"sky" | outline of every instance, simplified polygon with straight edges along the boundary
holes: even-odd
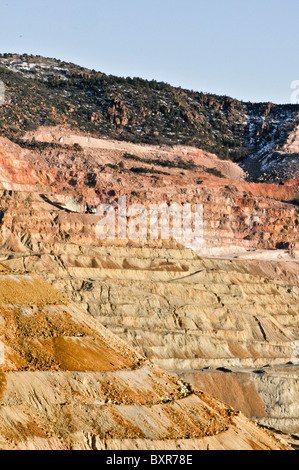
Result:
[[[139,77],[151,80],[163,81],[172,85],[194,90],[230,96],[245,101],[271,101],[275,103],[290,103],[292,95],[291,83],[296,81],[299,89],[299,63],[298,59],[299,39],[299,0],[293,0],[74,0],[0,0],[0,52],[23,53],[55,58],[121,77]]]

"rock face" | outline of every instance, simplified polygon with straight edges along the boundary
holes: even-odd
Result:
[[[31,252],[42,252],[46,244],[49,251],[58,241],[85,245],[100,246],[104,242],[95,238],[95,227],[99,218],[86,215],[87,207],[93,209],[105,202],[116,207],[119,196],[126,197],[127,204],[142,204],[147,208],[152,204],[202,204],[204,220],[204,243],[201,255],[211,255],[222,256],[226,253],[244,252],[249,249],[286,249],[295,250],[298,242],[298,186],[296,181],[291,181],[284,185],[250,184],[242,181],[242,170],[231,162],[224,163],[214,156],[201,151],[195,152],[188,148],[157,148],[78,137],[61,130],[45,129],[26,136],[31,139],[35,134],[42,144],[51,145],[42,150],[22,149],[4,139],[0,142],[2,149],[2,158],[0,162],[0,182],[3,189],[1,200],[4,226],[9,230],[3,236],[3,242],[8,241],[8,233],[20,244],[20,233],[24,239],[31,238]],[[143,240],[141,246],[173,248],[179,248],[178,243],[171,239],[167,241]],[[120,240],[117,244],[122,246],[132,244],[132,240]],[[74,144],[85,145],[82,151],[74,150]],[[141,242],[137,240],[132,245],[140,246]]]
[[[286,180],[298,178],[299,174],[299,127],[297,123],[292,130],[288,132],[284,141],[279,145],[274,145],[273,139],[271,144],[266,145],[260,149],[257,153],[252,155],[244,161],[242,165],[244,170],[248,172],[253,180],[265,181]]]
[[[72,307],[60,307],[64,300],[51,292],[46,299],[52,307],[32,312],[32,304],[43,302],[41,297],[31,301],[27,325],[18,312],[10,317],[13,327],[20,321],[26,329],[38,319],[45,329],[23,342],[16,333],[11,338],[10,374],[17,374],[9,389],[13,395],[18,382],[28,373],[28,388],[37,375],[48,390],[57,379],[61,401],[52,403],[68,403],[65,394],[81,389],[80,379],[92,383],[100,381],[98,373],[113,373],[113,382],[119,391],[128,389],[119,370],[139,371],[138,382],[152,390],[150,374],[159,367],[177,374],[175,378],[167,371],[163,377],[182,388],[184,379],[267,425],[286,432],[298,433],[298,415],[294,404],[298,382],[296,368],[281,367],[291,361],[298,336],[298,230],[297,181],[289,181],[283,185],[246,183],[242,178],[242,170],[230,162],[223,166],[214,155],[185,147],[159,148],[92,139],[88,136],[76,136],[62,129],[47,128],[26,136],[27,144],[34,136],[41,147],[22,148],[5,139],[1,141],[0,181],[1,187],[1,259],[24,280],[16,284],[22,286],[30,272],[37,273],[72,300]],[[165,418],[163,396],[168,401],[173,389],[163,386],[157,402],[163,409],[161,421],[156,412],[149,419],[147,407],[144,416],[149,425],[147,434],[141,425],[141,416],[135,409],[119,408],[106,418],[109,425],[102,434],[96,434],[95,427],[99,416],[94,403],[102,402],[98,391],[84,390],[82,402],[92,404],[92,424],[75,402],[62,408],[73,430],[68,438],[62,433],[62,415],[54,417],[61,427],[51,428],[51,436],[62,436],[62,446],[77,448],[169,448],[170,444],[198,448],[234,448],[243,418],[234,417],[235,428],[220,420],[208,442],[201,431],[208,432],[208,427],[193,420],[187,430],[182,425],[199,405],[200,396],[192,390],[192,404],[188,394],[183,396],[184,408],[177,435],[170,434],[174,423]],[[133,240],[129,239],[99,240],[94,233],[100,217],[92,212],[99,203],[109,203],[116,207],[118,196],[126,196],[128,204],[139,202],[147,209],[151,203],[202,203],[204,207],[204,243],[200,254],[185,249],[176,240]],[[83,319],[92,329],[101,323],[134,349],[130,359],[124,362],[126,356],[105,352],[107,344],[73,325],[82,308],[91,314]],[[37,445],[35,439],[27,443],[14,437],[14,446],[56,446],[58,441],[43,440]],[[55,320],[55,335],[49,333],[50,309],[55,316],[68,317],[67,325]],[[5,273],[3,295],[7,306],[14,301],[4,296],[11,291]],[[123,403],[119,394],[113,405],[131,407],[130,397]],[[214,371],[218,368],[234,369],[232,375]],[[146,391],[132,384],[136,396]],[[15,303],[19,305],[18,291],[14,286]],[[103,400],[109,399],[116,392],[109,390]],[[143,404],[152,407],[152,399],[146,398]],[[43,361],[34,370],[31,361]],[[87,355],[78,362],[83,347]],[[250,433],[258,429],[250,423]],[[178,412],[172,407],[167,416]],[[43,421],[42,429],[46,429],[49,422]],[[25,360],[20,351],[28,351]],[[153,423],[159,423],[159,435]],[[31,286],[25,284],[23,294]],[[145,370],[136,364],[140,360]],[[254,373],[258,367],[263,373]]]
[[[0,367],[0,449],[92,449],[183,448],[204,449],[208,447],[218,449],[288,449],[287,445],[279,441],[272,435],[261,430],[227,406],[185,383],[180,379],[154,366],[103,327],[86,313],[49,285],[32,274],[22,275],[11,272],[2,265],[0,277],[1,307],[0,316],[0,337],[5,349],[5,361]]]
[[[291,345],[296,340],[298,295],[298,287],[266,278],[265,272],[277,269],[277,263],[262,263],[220,260],[188,260],[176,258],[176,261],[155,260],[155,250],[150,251],[151,261],[156,261],[156,266],[145,267],[144,251],[139,253],[144,267],[138,266],[138,258],[131,258],[128,251],[123,263],[127,267],[117,266],[116,256],[120,262],[120,250],[110,248],[110,256],[95,257],[93,261],[95,267],[79,267],[72,265],[74,258],[70,256],[60,256],[61,264],[65,262],[65,270],[60,279],[53,280],[54,285],[80,303],[85,305],[90,313],[111,330],[129,340],[131,344],[152,360],[167,369],[200,369],[204,367],[261,367],[270,360],[274,365],[289,361],[293,352]],[[92,260],[87,256],[77,256],[76,261],[82,265]],[[116,264],[103,267],[104,261]],[[186,270],[179,270],[182,264]]]
[[[288,446],[246,418],[286,433],[299,434],[297,345],[298,339],[299,222],[298,209],[298,106],[242,103],[232,99],[177,89],[165,84],[134,79],[120,79],[50,59],[6,54],[0,57],[0,78],[5,87],[5,102],[0,105],[0,256],[5,265],[0,268],[0,339],[5,348],[5,361],[0,367],[0,449],[284,449]],[[100,239],[95,234],[100,215],[95,212],[99,204],[108,204],[119,217],[118,197],[125,197],[128,206],[141,203],[145,212],[156,205],[203,206],[203,245],[196,253],[173,237],[152,237],[152,227],[147,226],[146,238],[128,236]],[[119,221],[133,222],[129,214]]]

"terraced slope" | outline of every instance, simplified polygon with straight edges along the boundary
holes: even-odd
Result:
[[[202,388],[252,417],[283,431],[298,434],[299,420],[297,403],[298,389],[298,367],[286,368],[282,373],[275,368],[291,361],[294,353],[294,343],[298,338],[298,263],[294,261],[269,261],[238,259],[233,260],[217,259],[197,259],[192,252],[169,250],[132,249],[112,247],[81,249],[81,254],[70,255],[71,246],[67,245],[69,254],[59,253],[38,256],[22,255],[8,255],[7,264],[17,269],[38,271],[60,291],[65,293],[108,328],[157,365],[176,373],[195,385],[200,383]],[[216,373],[217,380],[214,385],[213,371],[217,368],[233,369],[233,374]],[[263,370],[261,375],[253,372],[258,368]],[[220,389],[226,389],[228,393],[221,395]],[[204,367],[210,369],[204,373],[200,372]],[[252,400],[258,407],[251,405]]]
[[[50,249],[59,241],[85,245],[102,246],[102,241],[95,239],[95,226],[98,220],[94,215],[86,214],[102,203],[109,203],[116,207],[119,196],[126,197],[128,206],[134,203],[142,204],[149,209],[149,204],[202,204],[204,209],[204,238],[203,255],[222,255],[226,252],[232,252],[256,249],[295,249],[298,242],[298,182],[294,180],[284,184],[250,184],[243,181],[243,173],[239,166],[231,162],[223,162],[214,155],[194,148],[178,146],[173,148],[136,145],[75,135],[63,128],[42,128],[35,132],[28,133],[22,147],[14,144],[7,139],[0,139],[0,171],[1,211],[5,213],[4,224],[18,239],[23,238],[27,249],[35,252],[43,250],[41,245]],[[177,248],[178,244],[171,240],[167,243],[162,240],[159,246]],[[157,240],[146,240],[143,245],[157,247]],[[118,244],[128,245],[128,239]],[[32,234],[32,242],[25,242]],[[140,246],[138,239],[134,245]]]
[[[246,404],[246,400],[235,400],[233,394],[229,397],[217,396],[252,417],[256,417],[282,430],[297,433],[299,428],[297,410],[289,404],[297,398],[298,374],[296,370],[284,370],[283,380],[279,382],[275,368],[291,361],[294,342],[298,337],[298,207],[294,201],[298,190],[295,181],[284,185],[249,184],[237,179],[221,178],[198,169],[199,163],[207,160],[207,155],[192,155],[187,152],[178,163],[180,167],[162,169],[161,162],[168,162],[172,150],[163,148],[163,159],[157,163],[158,149],[134,146],[135,156],[127,153],[129,149],[111,148],[116,143],[99,141],[76,152],[57,142],[57,133],[46,128],[39,139],[54,138],[56,147],[36,151],[25,149],[2,140],[1,183],[1,259],[14,270],[38,273],[112,331],[121,337],[137,351],[157,365],[197,383],[202,369],[209,366],[212,380],[215,367],[236,369],[236,375],[248,368],[251,391],[259,399],[260,407],[256,409]],[[100,202],[115,204],[119,195],[126,195],[129,203],[191,202],[204,204],[204,246],[200,257],[190,250],[186,250],[173,240],[100,240],[95,237],[95,226],[100,217],[87,211],[86,203],[91,207]],[[272,365],[258,381],[253,379],[251,369],[268,365]],[[136,162],[147,171],[168,173],[135,174],[130,168]],[[217,388],[204,379],[202,388],[216,396]],[[233,384],[240,386],[245,397],[247,393],[238,377],[230,377]],[[152,169],[148,162],[149,156],[156,162]],[[55,347],[59,352],[62,348],[59,340]],[[95,170],[90,177],[89,170],[93,164]],[[195,167],[189,163],[192,157],[196,163]],[[222,388],[227,386],[222,376]],[[274,388],[278,399],[273,399]],[[72,140],[65,145],[74,145]]]
[[[14,273],[2,266],[0,276],[0,338],[5,347],[5,361],[0,367],[0,449],[38,449],[177,448],[200,449],[209,448],[287,449],[287,446],[234,412],[231,408],[186,384],[176,377],[154,366],[94,320],[90,316],[45,282],[33,275],[22,275]]]
[[[202,260],[178,258],[184,255],[184,251],[166,251],[168,258],[159,258],[160,250],[132,250],[132,258],[129,251],[113,248],[99,250],[96,257],[94,247],[92,256],[83,255],[74,257],[70,255],[35,257],[24,257],[7,261],[12,266],[25,266],[42,270],[43,262],[58,268],[51,283],[88,309],[89,313],[112,331],[123,337],[142,353],[159,365],[170,370],[187,369],[200,369],[204,367],[260,367],[271,361],[272,365],[284,363],[292,357],[292,343],[297,339],[298,287],[290,282],[270,278],[271,270],[274,277],[283,267],[282,263],[238,260],[224,260],[208,259]],[[294,271],[293,278],[298,277],[298,265],[290,261],[284,263],[285,268]],[[121,260],[122,253],[127,255]]]

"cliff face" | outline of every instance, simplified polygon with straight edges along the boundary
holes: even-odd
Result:
[[[25,135],[25,147],[34,137],[39,144],[31,148],[22,148],[4,139],[1,143],[3,156],[0,160],[1,184],[4,192],[1,201],[6,230],[3,240],[8,243],[13,239],[20,244],[20,236],[30,238],[32,251],[38,251],[40,243],[52,245],[60,241],[98,246],[104,244],[95,237],[95,227],[99,219],[94,215],[87,214],[87,207],[92,210],[102,203],[110,203],[116,208],[119,196],[126,197],[127,205],[142,204],[148,209],[151,204],[202,204],[204,213],[204,243],[202,254],[220,254],[257,249],[296,249],[298,224],[298,211],[296,203],[298,196],[298,185],[296,179],[285,184],[252,184],[244,182],[242,170],[234,163],[221,161],[214,155],[185,147],[163,148],[122,143],[75,135],[66,130],[49,128]],[[142,246],[178,248],[176,241],[143,240]],[[134,242],[127,240],[115,240],[111,244],[127,245]],[[135,245],[140,246],[138,240]]]

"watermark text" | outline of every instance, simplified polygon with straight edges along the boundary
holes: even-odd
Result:
[[[97,207],[96,214],[101,217],[96,227],[96,236],[101,239],[159,240],[174,240],[181,244],[186,248],[199,252],[203,244],[203,204],[192,204],[188,203],[184,204],[173,203],[149,204],[147,207],[142,204],[137,204],[127,205],[127,201],[125,196],[119,196],[116,208],[111,204],[102,204]]]

